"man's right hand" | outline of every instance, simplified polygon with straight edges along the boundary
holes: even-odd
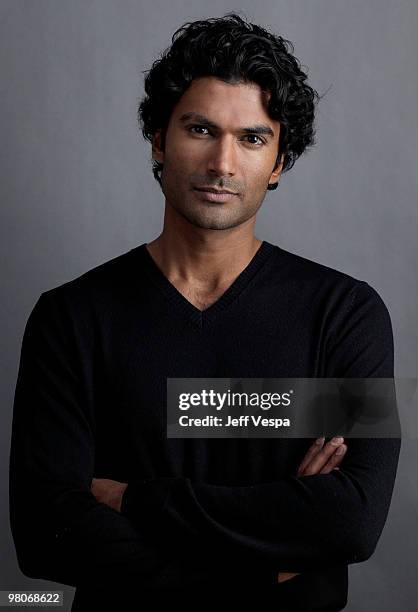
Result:
[[[324,445],[325,440],[322,436],[314,442],[308,450],[298,469],[297,473],[297,477],[318,474],[327,474],[334,470],[338,470],[338,467],[344,457],[347,447],[344,443],[344,438],[340,437],[331,439],[328,443]],[[283,572],[278,573],[278,582],[281,583],[299,575],[299,573]],[[338,450],[341,454],[336,454]]]

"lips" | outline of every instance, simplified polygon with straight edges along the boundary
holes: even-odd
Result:
[[[195,188],[196,190],[201,191],[209,192],[217,194],[226,194],[237,195],[236,193],[228,190],[219,190],[214,188],[208,187],[203,187],[201,188]]]
[[[195,188],[194,191],[199,199],[202,199],[206,201],[221,203],[226,202],[234,198],[238,195],[231,192],[222,192],[214,189],[208,190],[204,190]]]

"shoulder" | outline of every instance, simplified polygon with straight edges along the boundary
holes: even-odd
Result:
[[[45,291],[44,294],[52,298],[56,297],[57,299],[79,295],[79,296],[103,292],[114,292],[121,287],[125,287],[132,282],[132,274],[139,269],[140,263],[143,260],[139,256],[142,245],[141,245],[114,257],[89,269],[80,275],[53,287]]]
[[[124,292],[128,291],[133,285],[133,276],[140,273],[139,267],[141,259],[138,255],[142,247],[138,246],[89,269],[83,273],[58,285],[52,287],[42,292],[33,309],[35,315],[39,313],[44,319],[53,316],[57,316],[66,318],[70,317],[73,321],[78,320],[84,320],[89,325],[92,318],[96,317],[98,312],[110,309],[115,301]]]
[[[283,282],[284,281],[293,286],[302,293],[309,292],[323,298],[323,303],[335,302],[344,310],[349,310],[354,307],[366,304],[372,304],[383,310],[388,310],[378,290],[367,281],[356,277],[345,272],[283,249],[277,245],[273,245],[275,249],[275,256],[272,273]]]
[[[44,293],[52,294],[62,294],[80,291],[88,291],[88,289],[93,289],[107,286],[118,281],[122,281],[132,273],[132,262],[134,254],[136,254],[140,247],[136,247],[112,258],[89,269],[80,275],[53,287]]]
[[[308,281],[311,283],[315,283],[319,281],[329,281],[335,283],[346,283],[351,286],[356,283],[361,281],[345,272],[286,250],[277,245],[273,245],[275,252],[275,265],[283,271],[292,276],[296,280]]]

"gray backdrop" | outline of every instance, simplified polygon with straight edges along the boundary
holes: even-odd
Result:
[[[308,68],[311,84],[321,93],[329,90],[319,107],[317,146],[299,160],[291,172],[283,176],[277,191],[268,193],[258,217],[257,236],[370,283],[380,294],[391,312],[396,344],[397,376],[417,376],[417,335],[416,314],[418,305],[417,260],[417,111],[418,3],[413,0],[267,0],[256,10],[253,0],[238,3],[214,0],[208,2],[111,0],[0,0],[1,174],[2,336],[0,544],[0,589],[48,589],[57,585],[24,577],[17,566],[8,519],[8,463],[12,403],[23,329],[29,313],[40,293],[75,277],[94,266],[157,236],[162,226],[163,196],[151,173],[150,146],[143,141],[136,124],[136,104],[143,91],[143,73],[169,43],[171,35],[184,21],[220,16],[231,10],[241,10],[250,20],[268,26],[295,43],[295,53]],[[417,440],[404,440],[390,515],[375,554],[368,562],[350,566],[350,611],[413,611],[417,597]],[[70,609],[74,589],[65,588],[66,610]]]

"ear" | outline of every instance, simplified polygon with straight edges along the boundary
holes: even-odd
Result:
[[[281,156],[280,161],[275,168],[272,173],[269,182],[270,186],[271,185],[278,183],[279,179],[282,169],[284,161],[285,154],[283,153]]]
[[[163,163],[164,161],[164,153],[161,148],[161,129],[160,129],[156,131],[157,132],[153,135],[152,144],[152,158],[156,161]]]

